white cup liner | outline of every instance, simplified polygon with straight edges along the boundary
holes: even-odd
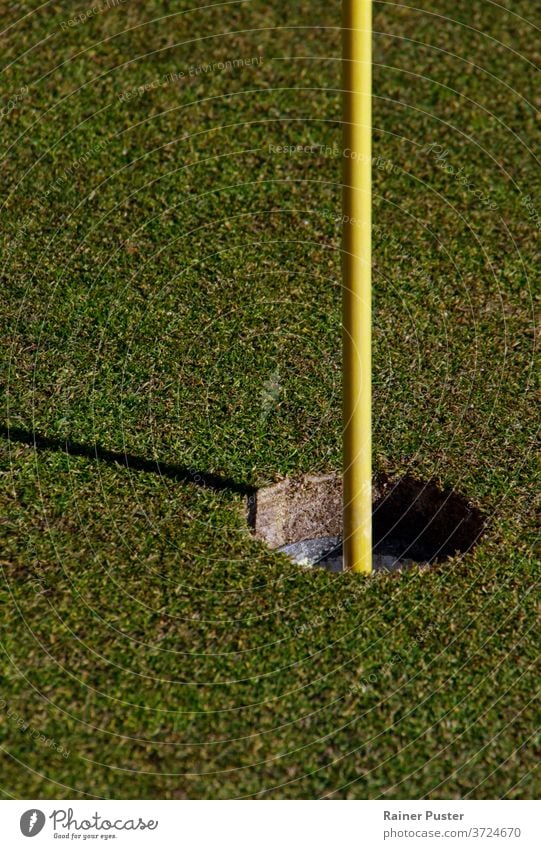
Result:
[[[338,537],[325,537],[291,543],[282,547],[277,550],[289,557],[294,563],[311,568],[321,568],[331,572],[344,572],[343,563],[342,540]],[[391,554],[374,553],[372,564],[373,573],[390,573],[402,571],[411,567],[427,568],[431,565],[427,562],[419,562],[409,558],[399,558]]]

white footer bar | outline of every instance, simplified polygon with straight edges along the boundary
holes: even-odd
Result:
[[[432,849],[451,847],[534,849],[541,847],[541,803],[528,801],[181,801],[79,801],[29,800],[0,802],[2,842],[6,847],[29,846],[42,847],[72,844],[115,847],[152,846],[161,849],[184,847],[191,849],[342,849],[378,849],[382,847],[408,847]]]

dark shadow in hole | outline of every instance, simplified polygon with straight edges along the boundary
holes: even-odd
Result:
[[[216,474],[199,471],[186,466],[150,460],[126,453],[112,451],[97,445],[88,445],[76,442],[47,437],[34,432],[18,428],[10,428],[0,425],[0,435],[10,441],[26,444],[40,450],[61,451],[69,455],[83,457],[103,462],[119,464],[131,470],[155,473],[173,480],[191,484],[216,491],[225,491],[246,496],[252,502],[257,488]]]
[[[418,562],[439,562],[458,553],[467,553],[475,544],[485,528],[485,519],[479,510],[471,505],[465,498],[452,490],[441,491],[434,482],[422,482],[410,476],[406,476],[396,482],[386,478],[379,478],[383,494],[373,505],[373,527],[374,549],[377,553],[412,559]]]

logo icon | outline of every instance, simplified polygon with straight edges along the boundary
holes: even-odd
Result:
[[[45,824],[45,816],[43,812],[37,809],[30,809],[23,813],[20,819],[20,828],[23,835],[29,837],[36,836],[43,828]]]

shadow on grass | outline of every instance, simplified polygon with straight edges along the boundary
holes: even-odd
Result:
[[[466,553],[475,545],[484,530],[485,520],[481,513],[462,496],[452,491],[442,491],[432,482],[423,482],[406,475],[396,482],[383,477],[378,483],[380,494],[373,507],[374,551],[385,554],[397,554],[421,562],[438,562],[457,553]],[[256,487],[219,475],[200,471],[188,466],[150,460],[129,453],[112,451],[99,446],[47,437],[35,432],[18,428],[10,428],[0,425],[0,435],[9,441],[33,446],[37,450],[56,451],[101,462],[120,465],[130,470],[154,473],[172,480],[218,491],[230,492],[247,498],[248,524],[255,530],[259,500],[261,496]],[[313,494],[306,504],[302,504],[302,513],[308,511],[313,525],[315,515],[321,522],[330,513],[336,527],[323,526],[319,535],[311,524],[310,534],[301,528],[297,535],[300,539],[341,533],[341,491],[337,491],[327,504],[325,498],[319,506],[320,493]],[[288,517],[295,512],[289,504],[286,510]],[[321,481],[328,484],[327,475]]]
[[[188,466],[160,462],[143,458],[129,453],[112,451],[97,445],[87,445],[82,443],[48,437],[35,432],[18,428],[9,428],[3,424],[0,428],[0,436],[11,442],[25,444],[39,450],[60,451],[71,456],[83,457],[105,463],[122,465],[130,470],[154,473],[172,480],[191,484],[216,491],[224,491],[250,497],[255,494],[257,488],[220,475],[200,471]]]

